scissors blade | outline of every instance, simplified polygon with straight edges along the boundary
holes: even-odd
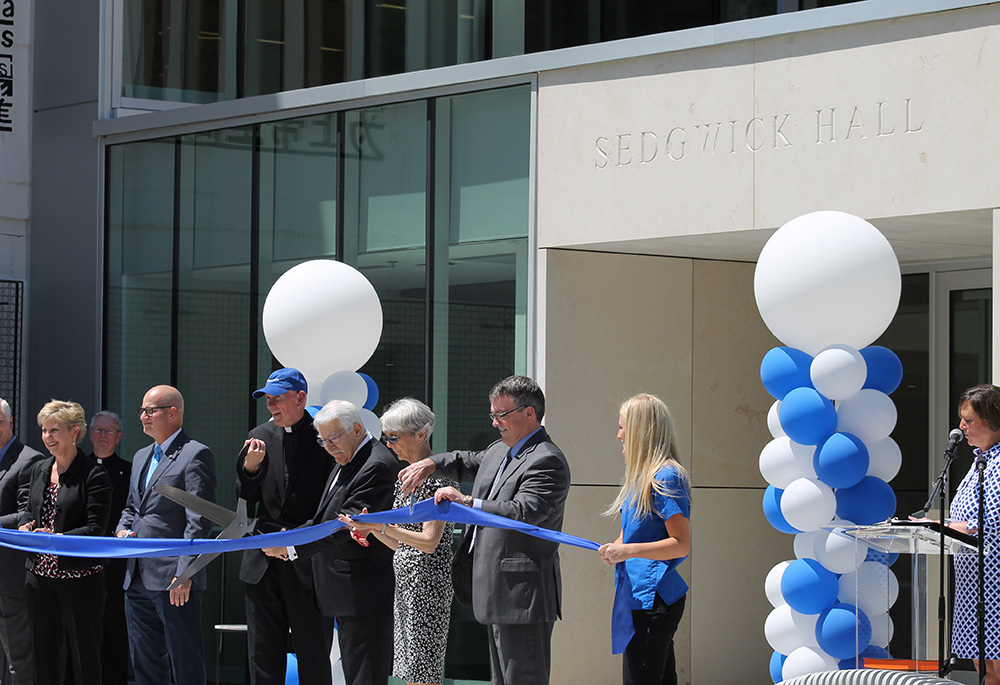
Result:
[[[182,584],[194,576],[198,572],[222,553],[222,552],[199,555],[185,570],[182,574],[175,579],[168,588],[168,590],[174,589]]]
[[[227,527],[236,519],[237,514],[219,505],[175,487],[163,484],[158,484],[153,487],[153,490],[221,526]],[[244,506],[244,517],[246,515]]]
[[[224,510],[231,515],[232,520],[215,539],[237,539],[253,534],[257,519],[247,519],[247,501],[240,497],[237,504],[237,509],[235,513]],[[199,555],[173,582],[168,589],[172,590],[184,583],[221,554],[220,552]],[[156,488],[162,487],[188,495],[189,493],[164,485],[157,485]],[[171,497],[167,492],[161,492],[166,496]],[[203,502],[207,502],[199,498],[195,498]]]
[[[412,515],[414,510],[414,506],[416,501],[416,496],[415,492],[411,493],[410,497],[409,508],[409,514]]]

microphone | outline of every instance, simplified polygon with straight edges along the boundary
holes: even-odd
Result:
[[[964,437],[964,433],[961,429],[955,428],[949,434],[949,439],[945,451],[945,456],[951,456],[957,447],[958,443],[960,443]]]

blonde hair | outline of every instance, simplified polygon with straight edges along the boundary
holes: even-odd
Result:
[[[74,439],[74,444],[79,445],[85,435],[87,427],[84,409],[79,403],[63,401],[52,399],[44,405],[38,414],[37,419],[38,425],[41,426],[50,419],[54,418],[67,427],[68,431],[72,434],[74,427],[79,428]]]
[[[620,491],[604,515],[616,515],[625,504],[630,504],[636,509],[639,516],[646,516],[653,512],[653,491],[664,496],[689,495],[689,479],[686,471],[679,462],[673,419],[666,404],[655,395],[642,393],[628,399],[620,406],[620,414],[624,427],[624,441],[625,473]],[[668,490],[667,486],[655,476],[664,466],[671,466],[676,472],[683,492]]]

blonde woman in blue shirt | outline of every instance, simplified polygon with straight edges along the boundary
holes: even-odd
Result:
[[[690,495],[688,475],[679,462],[673,419],[666,405],[655,395],[639,394],[624,402],[620,409],[617,438],[622,442],[625,461],[625,477],[620,491],[605,515],[621,514],[622,532],[614,542],[603,545],[599,550],[602,559],[611,566],[623,561],[632,589],[632,615],[635,633],[623,654],[623,681],[624,685],[671,684],[677,683],[673,638],[684,609],[687,585],[676,568],[688,556],[690,545]]]

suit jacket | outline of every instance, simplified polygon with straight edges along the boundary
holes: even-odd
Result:
[[[6,528],[18,528],[20,518],[18,503],[19,481],[27,478],[29,467],[35,462],[44,458],[42,454],[20,442],[17,438],[13,438],[0,464],[0,524]],[[25,587],[25,565],[29,554],[0,545],[0,592],[7,593],[23,592]]]
[[[131,462],[124,460],[116,452],[102,461],[93,454],[88,455],[105,468],[110,479],[112,491],[110,512],[107,529],[103,535],[114,536],[116,528],[127,501],[132,466]]]
[[[145,481],[147,467],[154,450],[154,444],[138,450],[134,457],[127,501],[116,530],[133,530],[138,538],[205,538],[211,535],[213,524],[207,519],[194,513],[153,490],[154,485],[161,483],[176,487],[210,501],[215,501],[216,477],[214,457],[208,447],[191,439],[182,429],[156,467],[148,488],[140,495],[141,484]],[[151,591],[163,591],[195,560],[196,556],[128,559],[124,587],[128,588],[134,578],[137,564],[145,587]],[[203,569],[193,579],[193,589],[206,589],[206,577]]]
[[[105,533],[111,505],[111,484],[106,470],[87,455],[78,451],[70,466],[60,476],[60,485],[56,499],[56,509],[52,531],[66,535],[84,535],[101,536]],[[29,469],[27,479],[23,480],[20,487],[19,502],[20,525],[34,520],[37,528],[44,525],[41,510],[50,481],[50,476],[55,457],[50,456],[34,462]],[[107,559],[64,556],[58,558],[59,570],[82,570],[106,563]],[[34,569],[35,555],[28,555],[27,569]]]
[[[561,580],[558,551],[558,544],[505,529],[483,527],[478,529],[473,550],[472,594],[474,615],[481,624],[525,624],[554,621],[561,616]],[[491,499],[488,494],[509,447],[498,440],[482,452],[457,451],[432,456],[438,471],[466,482],[473,482],[472,497],[481,498],[483,511],[554,530],[561,530],[570,480],[570,469],[565,456],[542,428],[529,439],[502,474],[496,494]],[[463,539],[471,534],[471,525],[463,534]]]
[[[252,518],[256,517],[273,525],[274,530],[300,526],[314,516],[334,461],[317,441],[317,433],[312,424],[312,417],[307,414],[288,432],[270,421],[254,428],[248,436],[262,440],[266,447],[266,454],[258,472],[252,476],[244,472],[243,465],[246,450],[242,451],[236,461],[237,476],[236,494],[248,502],[248,515]],[[286,562],[268,559],[261,550],[248,550],[244,552],[239,578],[248,584],[256,584],[261,580],[270,563],[281,564]],[[311,564],[293,564],[300,581],[307,588],[313,588]],[[286,486],[285,473],[285,444],[288,440],[293,442],[289,447],[294,455]]]
[[[394,600],[393,550],[372,539],[368,547],[363,547],[350,537],[345,528],[327,537],[295,548],[300,558],[291,563],[311,563],[317,604],[325,616],[354,616],[392,611]],[[326,483],[314,518],[304,525],[311,525],[336,519],[338,514],[358,515],[365,507],[371,512],[391,509],[395,482],[402,464],[382,443],[372,438],[359,449],[348,464],[334,466]]]

